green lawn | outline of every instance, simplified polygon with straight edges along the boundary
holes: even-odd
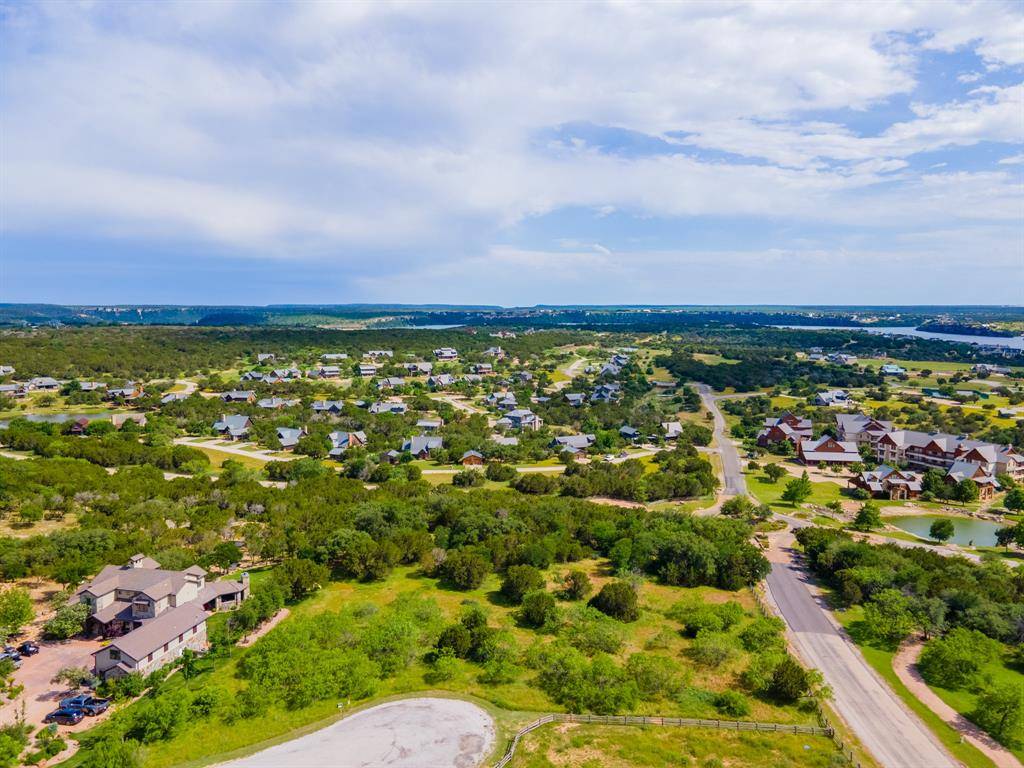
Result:
[[[735,732],[703,729],[660,727],[600,726],[580,724],[548,724],[530,733],[521,741],[515,757],[509,765],[513,768],[559,768],[570,765],[574,768],[659,768],[673,766],[728,766],[732,768],[823,768],[836,765],[837,749],[829,738],[803,735]]]
[[[642,614],[638,621],[625,626],[625,644],[617,656],[621,660],[644,648],[656,634],[666,646],[658,652],[678,661],[693,693],[678,699],[642,702],[636,707],[636,714],[662,714],[678,716],[717,717],[716,712],[702,691],[721,691],[736,688],[736,677],[748,662],[745,652],[716,670],[696,666],[685,653],[692,641],[682,636],[663,614],[672,604],[690,595],[706,602],[738,601],[753,617],[756,613],[753,596],[748,590],[732,593],[710,588],[686,589],[645,582],[641,589]],[[216,717],[186,722],[172,739],[143,747],[142,767],[198,766],[223,759],[229,752],[248,751],[270,740],[284,740],[340,717],[336,701],[330,699],[298,710],[287,710],[268,702],[267,709],[251,719],[243,719],[229,725]],[[491,624],[509,630],[522,648],[551,637],[517,625],[513,608],[505,604],[498,594],[499,578],[492,573],[479,589],[466,592],[445,589],[413,567],[401,567],[383,581],[374,583],[334,582],[294,607],[288,622],[354,603],[386,604],[402,594],[417,593],[434,599],[445,616],[456,618],[466,600],[476,601],[488,609]],[[373,701],[395,695],[439,689],[453,695],[475,697],[499,712],[506,723],[522,723],[542,712],[563,710],[533,683],[534,670],[524,669],[512,682],[489,686],[478,681],[479,666],[460,660],[453,679],[432,686],[424,680],[425,665],[419,660],[382,682]],[[190,682],[175,674],[164,685],[197,690],[216,686],[230,694],[246,686],[235,674],[244,649],[234,648],[226,658],[207,658],[200,662],[204,671]],[[786,723],[811,723],[811,716],[795,707],[783,707],[751,697],[751,720]],[[548,574],[550,585],[557,573],[580,567],[587,569],[596,588],[613,577],[603,561],[555,565]],[[76,766],[81,759],[73,758],[67,765]],[[267,578],[267,571],[260,571],[259,579]]]
[[[775,483],[771,483],[761,472],[752,472],[744,470],[749,492],[761,503],[784,508],[796,509],[793,504],[780,500],[787,483],[793,478],[789,476],[784,477]],[[812,482],[812,493],[805,503],[824,506],[833,501],[840,499],[843,486],[835,482]]]
[[[970,744],[961,741],[960,734],[935,714],[911,693],[895,674],[892,664],[895,652],[890,649],[881,648],[867,643],[863,629],[863,609],[859,605],[847,610],[835,612],[835,616],[857,645],[867,661],[912,711],[918,715],[921,719],[951,753],[968,768],[993,768],[993,763],[983,754]]]

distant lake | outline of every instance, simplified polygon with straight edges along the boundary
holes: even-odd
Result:
[[[1005,526],[986,520],[935,515],[918,515],[913,516],[886,518],[885,521],[908,532],[926,539],[930,539],[929,531],[932,523],[938,520],[947,519],[953,521],[955,532],[950,541],[960,545],[968,545],[973,541],[973,546],[996,546],[996,531]]]
[[[914,327],[877,327],[855,326],[801,325],[774,325],[778,328],[813,330],[832,330],[861,331],[874,334],[894,336],[909,336],[927,339],[988,346],[996,346],[1024,350],[1024,336],[1010,337],[980,336],[919,331]]]
[[[444,330],[463,327],[463,324],[428,324],[424,325],[420,325],[402,326],[406,328],[424,330]]]

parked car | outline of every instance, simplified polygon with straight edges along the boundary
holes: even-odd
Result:
[[[10,654],[5,652],[0,654],[0,661],[9,660],[11,661],[16,669],[20,668],[22,663],[20,655],[16,653],[14,654]]]
[[[60,708],[46,715],[44,719],[44,723],[56,723],[64,725],[75,725],[82,721],[86,715],[81,709]]]
[[[3,649],[3,653],[8,655],[11,658],[15,660],[20,660],[21,656],[18,650],[12,646],[6,645]]]
[[[60,709],[76,709],[82,711],[87,715],[94,716],[100,714],[108,709],[110,702],[108,699],[97,698],[87,694],[82,694],[77,696],[64,699],[60,701]]]
[[[614,455],[609,453],[604,455],[603,460],[606,462],[610,462],[614,461],[615,457]]]
[[[22,656],[30,656],[38,654],[40,650],[39,646],[35,642],[27,641],[19,645],[17,649]]]

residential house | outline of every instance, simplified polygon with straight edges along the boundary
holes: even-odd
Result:
[[[358,374],[362,377],[371,377],[376,375],[378,371],[378,366],[370,363],[360,363],[357,367]]]
[[[342,431],[336,431],[329,434],[329,438],[331,442],[331,448],[329,452],[329,456],[336,459],[342,456],[349,448],[358,447],[365,447],[367,440],[365,432],[361,431],[352,432]]]
[[[850,403],[850,398],[848,393],[843,390],[829,390],[831,391],[821,392],[816,394],[813,401],[815,405],[822,406],[844,406]]]
[[[762,429],[757,436],[757,445],[764,447],[787,441],[796,447],[801,440],[812,438],[813,428],[811,420],[799,417],[791,413],[787,412],[780,416],[766,418]]]
[[[0,377],[12,375],[16,372],[14,366],[4,365],[0,365]]]
[[[604,402],[613,402],[617,400],[621,397],[621,385],[616,382],[598,384],[591,394],[590,398],[591,402],[597,403]]]
[[[480,374],[476,374],[470,373],[471,374],[466,374],[462,377],[462,381],[469,383],[473,383],[477,384],[482,382],[483,378]]]
[[[116,413],[111,415],[111,422],[115,428],[120,429],[128,422],[134,423],[137,427],[145,427],[148,422],[146,415],[141,413]]]
[[[372,359],[378,359],[393,358],[393,350],[369,350],[364,353],[364,357]]]
[[[434,349],[433,354],[438,361],[452,361],[458,359],[458,353],[456,349],[449,347],[441,347],[443,348]]]
[[[506,412],[504,416],[495,422],[495,426],[513,429],[523,429],[533,431],[537,430],[543,425],[543,420],[538,416],[528,409],[517,408],[510,411]]]
[[[256,404],[259,408],[267,410],[279,410],[283,408],[292,407],[298,405],[301,401],[298,399],[287,399],[274,396],[276,397],[265,398],[258,400]]]
[[[439,418],[427,418],[419,419],[416,423],[416,427],[424,431],[435,431],[439,429],[443,426],[443,419]]]
[[[950,468],[945,477],[946,484],[957,484],[966,480],[972,480],[976,485],[979,492],[979,500],[988,502],[1000,490],[1001,486],[993,473],[985,466],[977,462],[958,460]]]
[[[27,390],[24,385],[13,383],[7,384],[0,384],[0,395],[13,398],[23,397],[27,394]]]
[[[455,377],[450,374],[444,373],[442,374],[430,376],[427,381],[428,386],[433,389],[444,389],[454,385],[456,381]]]
[[[402,387],[406,384],[404,379],[400,377],[387,377],[380,379],[377,383],[377,388],[380,390],[390,390]]]
[[[311,372],[312,377],[323,379],[330,379],[339,378],[341,375],[341,368],[337,365],[321,365]]]
[[[497,445],[511,447],[518,446],[519,442],[518,438],[514,436],[505,436],[496,434],[491,436],[491,441]]]
[[[485,375],[493,373],[493,365],[490,363],[477,363],[472,366],[473,372],[479,375]]]
[[[160,402],[163,406],[174,402],[185,400],[190,396],[187,392],[181,391],[166,392],[161,398]]]
[[[265,363],[274,362],[276,359],[276,355],[273,353],[258,353],[257,356],[257,364],[261,364]]]
[[[628,425],[624,425],[619,430],[619,435],[624,439],[631,443],[635,443],[641,436],[639,430]]]
[[[972,371],[978,374],[1001,374],[1005,375],[1011,373],[1011,367],[981,363],[972,366]]]
[[[894,375],[898,376],[906,373],[907,370],[898,365],[890,363],[882,365],[879,370],[882,375]]]
[[[29,380],[26,385],[29,391],[53,391],[60,388],[60,382],[51,377],[42,376],[44,377],[35,377]]]
[[[368,412],[375,415],[382,414],[395,414],[400,415],[406,413],[408,409],[405,403],[398,401],[379,401],[370,405]]]
[[[123,387],[108,389],[106,399],[114,401],[129,401],[137,399],[144,395],[144,391],[142,386],[134,382],[129,382]]]
[[[414,457],[418,459],[425,459],[429,458],[430,452],[439,449],[443,447],[443,438],[439,436],[427,435],[418,435],[405,440],[402,445],[402,451],[409,453]]]
[[[665,422],[661,423],[661,427],[665,434],[665,440],[674,440],[681,436],[683,432],[682,424],[678,421],[671,422]]]
[[[958,481],[968,477],[977,481],[983,493],[991,493],[999,487],[988,480],[1004,473],[1019,482],[1024,480],[1024,457],[1012,445],[1001,445],[940,433],[926,433],[908,430],[893,430],[882,435],[874,444],[875,457],[878,462],[890,465],[905,465],[919,469],[942,469],[949,475],[955,474]],[[981,486],[990,487],[992,491],[985,491]]]
[[[318,400],[313,402],[311,408],[314,413],[337,415],[341,413],[344,407],[344,401],[338,400]]]
[[[809,438],[801,439],[797,444],[797,457],[800,462],[806,465],[826,464],[832,466],[858,463],[862,461],[856,443],[839,441],[828,435],[824,435],[815,440]]]
[[[69,434],[78,436],[84,434],[91,421],[88,418],[82,417],[73,421],[69,429]]]
[[[922,491],[923,478],[921,474],[913,471],[896,469],[887,465],[880,465],[876,469],[862,472],[850,480],[850,484],[868,491],[876,498],[883,498],[894,500],[917,499]]]
[[[505,353],[501,346],[493,346],[484,350],[483,355],[488,357],[492,357],[500,359],[505,357]]]
[[[277,437],[281,445],[282,450],[293,450],[297,445],[300,439],[308,433],[305,428],[298,428],[278,427],[276,431]]]
[[[349,357],[347,353],[326,353],[321,355],[321,360],[328,362],[347,360]]]
[[[854,365],[857,361],[857,356],[845,353],[829,353],[825,359],[829,362],[842,365]]]
[[[474,450],[468,450],[461,457],[460,461],[463,466],[481,466],[484,462],[484,458],[482,454]]]
[[[256,395],[254,391],[242,390],[223,392],[219,397],[223,402],[230,403],[254,403],[256,400]]]
[[[889,421],[883,421],[861,414],[836,414],[837,437],[842,441],[854,441],[858,446],[866,444],[873,445],[883,435],[893,430],[893,423]]]
[[[412,375],[431,375],[433,368],[433,363],[429,362],[408,362],[404,364],[404,369]]]
[[[103,382],[89,381],[82,381],[78,383],[80,392],[93,392],[103,390],[107,388],[107,384]]]
[[[580,407],[586,403],[586,395],[582,393],[566,393],[565,398],[569,405],[573,407]]]
[[[208,582],[203,568],[193,566],[183,571],[165,570],[153,559],[137,554],[124,566],[108,565],[93,579],[76,590],[73,601],[87,605],[90,612],[86,622],[86,634],[112,638],[109,644],[93,653],[95,674],[103,678],[117,677],[135,672],[145,675],[177,659],[186,648],[199,652],[207,648],[206,621],[210,612],[237,607],[250,596],[248,574],[239,579]]]
[[[574,434],[572,435],[556,436],[551,443],[552,447],[559,448],[563,451],[570,449],[576,452],[584,452],[592,446],[597,438],[592,434]]]
[[[225,436],[235,440],[243,440],[248,438],[252,424],[248,416],[240,414],[226,415],[221,416],[220,420],[213,424],[213,430]]]

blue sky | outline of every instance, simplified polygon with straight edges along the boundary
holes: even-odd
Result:
[[[1015,2],[570,4],[206,3],[30,3],[0,2],[0,301],[199,303],[463,302],[514,305],[541,303],[1024,303],[1024,5]]]

